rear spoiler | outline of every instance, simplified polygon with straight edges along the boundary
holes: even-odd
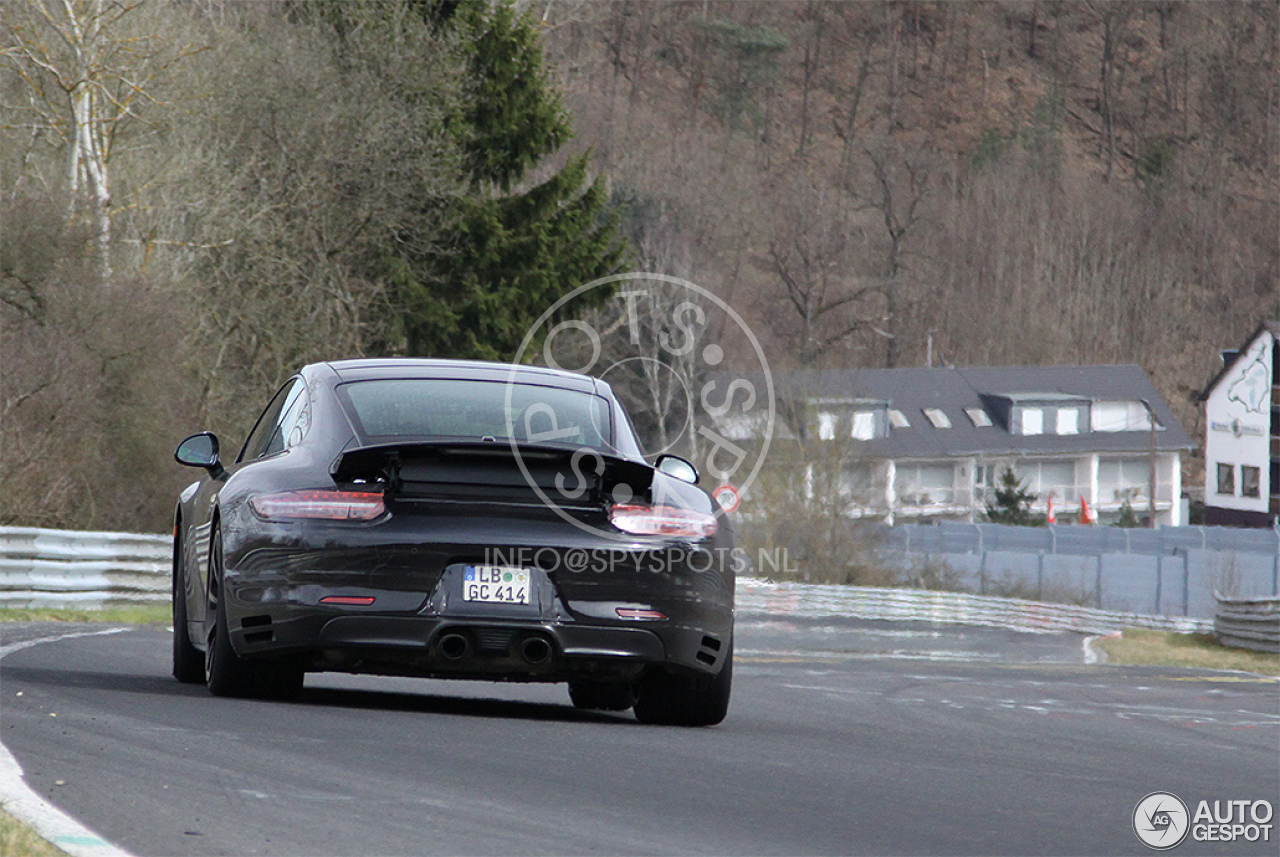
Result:
[[[526,463],[526,469],[532,466],[543,468],[547,466],[573,468],[586,476],[601,470],[601,488],[607,491],[620,484],[627,484],[636,495],[648,494],[652,486],[654,470],[649,464],[603,453],[595,450],[533,444],[520,444],[513,448],[509,443],[486,441],[435,441],[381,444],[354,447],[346,449],[335,458],[330,468],[331,476],[339,483],[380,476],[392,485],[396,484],[401,464],[409,461],[482,459],[516,461],[517,456]]]

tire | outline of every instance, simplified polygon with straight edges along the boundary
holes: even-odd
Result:
[[[633,685],[627,682],[607,682],[581,680],[569,682],[569,696],[575,708],[587,710],[624,711],[634,706],[636,697]]]
[[[634,709],[637,720],[644,724],[688,726],[709,726],[722,722],[726,716],[731,693],[733,656],[733,648],[730,644],[720,672],[716,676],[693,675],[677,673],[664,669],[652,669],[640,678]]]
[[[235,652],[230,639],[226,618],[225,599],[222,592],[223,570],[222,548],[220,531],[215,527],[211,535],[208,583],[208,637],[205,659],[204,675],[208,689],[214,696],[243,697],[252,695],[254,682],[251,668]]]
[[[204,654],[190,642],[188,624],[188,614],[185,593],[185,578],[181,564],[181,545],[175,536],[173,576],[172,581],[172,608],[173,630],[172,653],[172,674],[178,682],[186,684],[199,684],[206,682]]]
[[[302,693],[304,682],[305,670],[301,665],[292,660],[253,663],[253,695],[266,699],[284,701],[296,699]]]

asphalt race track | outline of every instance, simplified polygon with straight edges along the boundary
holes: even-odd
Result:
[[[631,716],[575,712],[563,686],[454,683],[310,675],[302,701],[290,704],[220,699],[169,678],[169,629],[152,626],[15,647],[14,643],[106,630],[108,626],[0,625],[0,739],[21,765],[29,788],[122,850],[137,855],[673,854],[1144,854],[1132,827],[1134,806],[1152,791],[1170,791],[1193,808],[1199,800],[1280,800],[1280,684],[1253,675],[1085,664],[1080,636],[847,620],[792,622],[741,616],[733,703],[726,723],[706,730],[639,726]],[[1267,842],[1184,842],[1173,854],[1276,855],[1278,818]]]

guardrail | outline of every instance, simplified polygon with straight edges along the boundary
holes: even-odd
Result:
[[[1280,598],[1237,598],[1224,596],[1215,590],[1218,607],[1214,622],[1214,633],[1223,645],[1265,652],[1280,652]]]
[[[72,607],[99,608],[113,603],[163,601],[169,599],[172,541],[170,536],[105,532],[90,532],[11,527],[0,527],[0,605],[11,607]]]
[[[897,589],[794,583],[776,583],[752,579],[738,579],[737,608],[739,613],[761,613],[799,618],[825,618],[846,617],[1002,627],[1016,630],[1050,632],[1067,630],[1090,634],[1107,634],[1126,627],[1139,627],[1190,633],[1210,633],[1214,622],[1205,619],[1146,615],[1024,600],[942,591]]]
[[[1156,529],[1078,526],[1029,527],[943,522],[933,525],[903,525],[883,529],[879,553],[883,564],[903,568],[924,567],[943,568],[957,587],[980,594],[1015,595],[1043,600],[1066,600],[1109,611],[1130,611],[1141,614],[1190,616],[1212,621],[1216,608],[1213,590],[1230,591],[1246,597],[1280,597],[1280,529],[1237,529],[1221,527],[1163,527]]]

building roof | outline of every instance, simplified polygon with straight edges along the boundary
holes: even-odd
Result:
[[[1200,402],[1206,401],[1216,386],[1230,370],[1241,355],[1248,351],[1250,347],[1259,336],[1265,332],[1269,332],[1275,340],[1280,340],[1280,321],[1268,321],[1260,324],[1238,348],[1231,352],[1224,353],[1223,365],[1219,371],[1205,387],[1198,398]]]
[[[1036,404],[1059,406],[1073,402],[1147,402],[1157,417],[1156,447],[1165,451],[1194,449],[1194,443],[1138,365],[1126,364],[1087,366],[999,367],[806,370],[776,379],[778,398],[794,401],[879,400],[908,417],[910,428],[891,428],[886,437],[856,442],[870,455],[892,458],[938,458],[977,454],[1019,455],[1080,454],[1092,452],[1146,452],[1151,446],[1149,430],[1096,432],[1085,423],[1077,434],[1013,435],[994,407],[994,400],[1002,398],[1019,405]],[[950,427],[938,428],[922,413],[925,408],[941,409],[950,420]],[[965,410],[978,408],[991,417],[989,425],[977,425]]]

